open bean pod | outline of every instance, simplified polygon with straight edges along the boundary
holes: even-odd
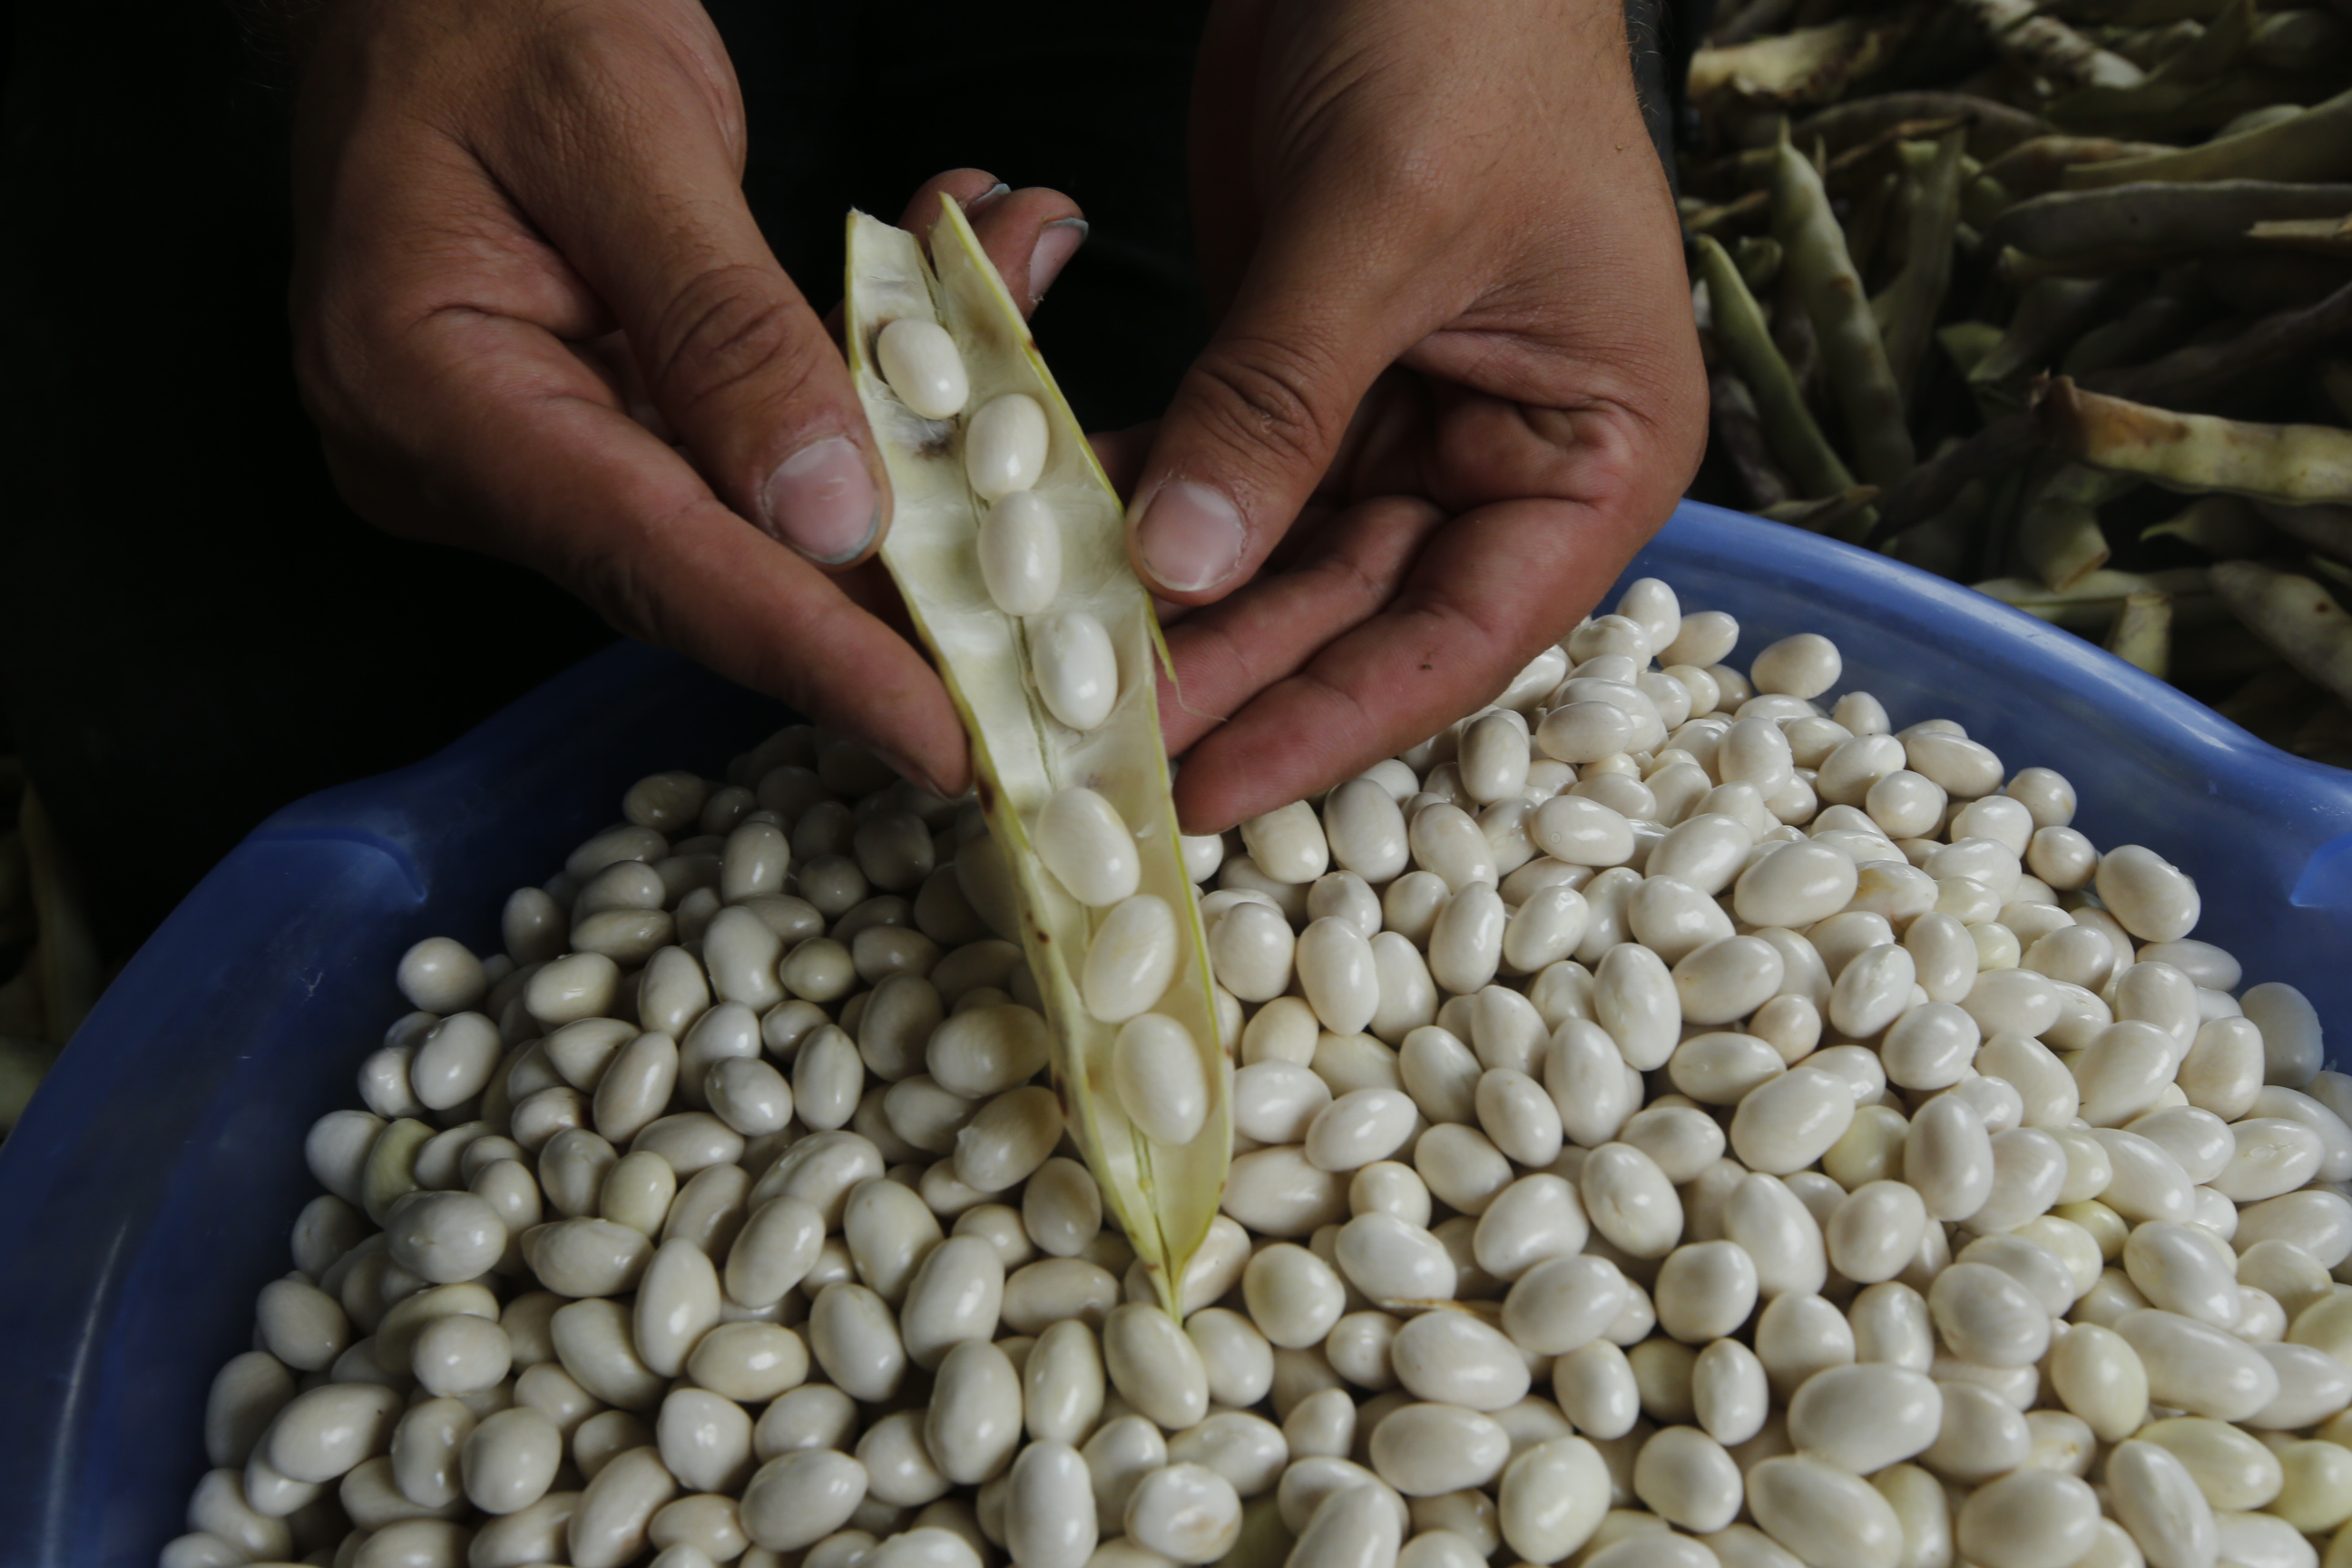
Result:
[[[982,803],[1006,866],[1010,906],[987,912],[1002,934],[1020,940],[1044,1001],[1066,1121],[1134,1248],[1172,1311],[1177,1283],[1216,1213],[1231,1149],[1224,1059],[1200,915],[1181,853],[1157,710],[1155,664],[1167,657],[1149,598],[1127,561],[1122,507],[1035,348],[1024,320],[958,206],[946,201],[927,240],[858,214],[849,220],[846,332],[849,362],[892,481],[895,510],[881,553],[969,731]]]

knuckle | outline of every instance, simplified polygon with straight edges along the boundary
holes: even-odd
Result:
[[[693,275],[666,305],[653,327],[647,377],[657,401],[687,419],[712,405],[730,405],[745,399],[788,400],[810,382],[819,361],[810,351],[807,311],[801,302],[779,291],[772,278],[748,264],[713,268]]]
[[[1225,444],[1243,450],[1269,450],[1281,458],[1321,465],[1336,447],[1340,425],[1318,394],[1323,376],[1316,355],[1289,344],[1265,338],[1229,339],[1213,345],[1197,360],[1192,374],[1198,395],[1195,405],[1213,434]]]

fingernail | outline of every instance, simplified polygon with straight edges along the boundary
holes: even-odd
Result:
[[[876,756],[905,781],[941,799],[952,799],[930,773],[898,752],[878,745],[871,747]]]
[[[963,209],[968,216],[979,213],[1009,194],[1011,187],[1005,183],[1000,182],[963,204]]]
[[[834,564],[852,560],[866,547],[879,529],[878,495],[857,447],[844,436],[814,441],[783,461],[772,474],[761,493],[765,525],[772,533],[818,563]]]
[[[1160,585],[1175,592],[1198,592],[1218,585],[1231,575],[1239,563],[1246,539],[1241,518],[1232,502],[1210,487],[1180,480],[1165,486],[1153,497],[1139,526],[1139,545],[1145,563]]]
[[[1041,299],[1086,239],[1090,230],[1089,223],[1078,216],[1052,221],[1042,228],[1034,247],[1030,265],[1029,291],[1033,304]]]

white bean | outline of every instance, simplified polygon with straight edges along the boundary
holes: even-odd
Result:
[[[1073,730],[1091,731],[1106,721],[1118,696],[1119,675],[1118,658],[1108,633],[1098,619],[1084,610],[1065,610],[1030,617],[1024,624],[1031,665],[1040,696],[1052,716]]]

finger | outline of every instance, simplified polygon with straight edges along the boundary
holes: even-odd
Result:
[[[1412,559],[1444,518],[1433,506],[1407,498],[1384,498],[1353,507],[1320,530],[1314,552],[1294,570],[1262,575],[1227,598],[1195,611],[1165,630],[1174,677],[1160,689],[1160,724],[1171,755],[1182,753],[1266,688],[1299,670],[1323,646],[1368,619],[1391,600]]]
[[[1013,190],[982,171],[964,169],[936,176],[917,191],[899,220],[900,226],[927,238],[940,215],[939,198],[943,194],[959,201],[982,246],[1024,317],[1031,314],[1087,237],[1089,228],[1075,200],[1046,186]]]
[[[843,583],[774,542],[728,508],[688,462],[614,406],[592,371],[539,329],[509,319],[437,317],[406,362],[404,405],[432,412],[411,426],[415,469],[435,475],[432,498],[381,496],[416,531],[496,542],[499,552],[547,573],[629,635],[675,648],[866,743],[924,787],[952,796],[965,788],[970,773],[962,727],[937,675],[903,635],[845,595]]]
[[[1407,279],[1362,258],[1377,253],[1357,244],[1360,226],[1351,215],[1293,211],[1263,237],[1233,308],[1185,375],[1162,421],[1130,506],[1130,555],[1139,573],[1156,592],[1178,601],[1204,602],[1230,590],[1261,563],[1325,476],[1366,390],[1382,368],[1452,310],[1405,293]]]
[[[1194,746],[1174,785],[1180,817],[1187,832],[1210,832],[1317,792],[1419,742],[1491,699],[1528,660],[1575,624],[1629,562],[1647,530],[1627,514],[1550,500],[1514,500],[1459,517],[1432,535],[1393,605],[1327,646],[1295,674],[1275,682]]]
[[[610,308],[626,333],[650,396],[723,502],[814,562],[844,565],[871,552],[887,514],[887,484],[840,353],[760,236],[739,184],[740,123],[731,79],[715,83],[700,60],[651,33],[610,35],[545,91],[525,95],[485,147],[485,160],[523,210]]]

